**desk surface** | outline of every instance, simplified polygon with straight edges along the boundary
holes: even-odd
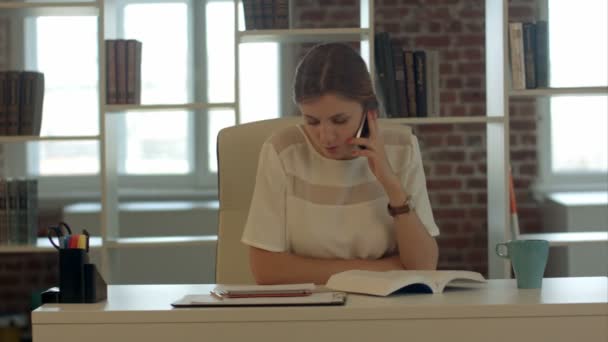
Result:
[[[608,316],[608,277],[590,277],[586,278],[544,278],[542,289],[517,289],[514,279],[489,280],[484,288],[448,290],[442,294],[403,294],[386,297],[378,297],[349,294],[346,306],[281,307],[199,308],[174,308],[169,304],[187,294],[207,294],[215,285],[109,285],[107,301],[94,304],[45,304],[32,313],[33,325],[48,324],[121,323],[219,322],[302,321],[318,321],[320,317],[327,320],[380,320],[473,318],[587,316],[585,315]]]

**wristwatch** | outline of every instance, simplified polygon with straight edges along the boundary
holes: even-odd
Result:
[[[406,199],[404,204],[400,206],[392,207],[389,202],[387,206],[388,211],[390,215],[394,217],[401,214],[408,213],[414,210],[416,208],[415,207],[410,194]]]

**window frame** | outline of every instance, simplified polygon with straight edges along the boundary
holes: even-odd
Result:
[[[551,96],[537,98],[536,104],[539,115],[537,147],[539,152],[538,155],[538,179],[534,186],[535,191],[540,194],[545,194],[554,192],[571,191],[608,191],[608,174],[600,172],[591,172],[587,173],[575,172],[568,172],[558,173],[552,171],[552,153],[553,151],[551,143],[552,136],[551,125]]]
[[[207,161],[209,157],[207,152],[208,134],[208,110],[189,110],[189,124],[192,134],[188,142],[193,168],[190,173],[179,175],[120,175],[118,181],[119,192],[122,198],[202,198],[215,197],[217,193],[217,173],[211,172]],[[206,55],[205,8],[206,2],[191,0],[118,0],[110,13],[117,20],[105,22],[114,22],[116,27],[104,26],[106,31],[104,36],[108,37],[108,31],[115,31],[119,33],[118,37],[122,37],[123,25],[123,10],[126,5],[137,3],[159,3],[176,2],[185,3],[189,6],[188,15],[189,46],[193,49],[188,54],[188,75],[193,78],[188,80],[190,91],[189,98],[197,102],[206,102],[207,94],[207,79],[203,77],[192,77],[191,75],[204,75],[207,67]],[[25,144],[15,144],[5,150],[11,161],[20,160],[13,164],[11,174],[32,176],[39,178],[39,187],[40,199],[92,199],[101,197],[101,173],[85,175],[48,176],[32,175],[37,169],[38,157],[37,148],[27,148]],[[14,40],[34,45],[28,49],[21,47],[20,51],[32,51],[31,55],[23,57],[31,63],[34,59],[36,42],[35,27],[30,27],[28,31],[14,33],[23,38]],[[118,133],[126,129],[126,114],[111,113],[98,115],[121,116],[123,124]],[[101,137],[96,141],[99,148],[103,142]],[[106,117],[106,125],[115,120],[110,120]],[[126,146],[124,139],[118,146]],[[96,20],[102,20],[100,15]],[[122,150],[117,150],[119,156]],[[100,151],[97,156],[101,158]],[[125,137],[124,133],[120,136]]]
[[[553,151],[551,141],[552,141],[551,120],[551,98],[554,96],[544,96],[536,98],[536,105],[538,117],[537,133],[538,167],[538,178],[532,187],[534,193],[537,198],[544,198],[547,194],[551,193],[567,191],[608,191],[608,174],[599,172],[587,173],[576,172],[558,173],[552,171],[552,155]],[[538,4],[539,16],[549,21],[549,0],[541,0]]]

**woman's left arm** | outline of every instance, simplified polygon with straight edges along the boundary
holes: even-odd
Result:
[[[424,226],[414,209],[406,213],[394,215],[394,225],[401,263],[405,269],[416,270],[423,270],[436,269],[438,258],[438,247],[436,242]],[[408,196],[399,179],[392,169],[385,154],[383,138],[379,133],[376,111],[370,111],[367,113],[370,130],[370,138],[352,138],[351,144],[367,146],[365,150],[353,150],[353,155],[366,157],[368,159],[369,167],[385,190],[391,207],[399,207],[405,205]]]

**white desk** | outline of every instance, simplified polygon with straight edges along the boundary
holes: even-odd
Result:
[[[346,306],[205,308],[173,309],[169,303],[184,295],[208,292],[214,285],[121,285],[109,286],[109,301],[95,304],[46,304],[32,312],[34,342],[59,341],[146,341],[348,341],[544,341],[608,341],[608,278],[604,277],[587,278],[546,278],[542,290],[517,290],[514,280],[490,280],[485,289],[456,290],[434,295],[427,294],[401,295],[383,298],[369,296],[349,295]]]

